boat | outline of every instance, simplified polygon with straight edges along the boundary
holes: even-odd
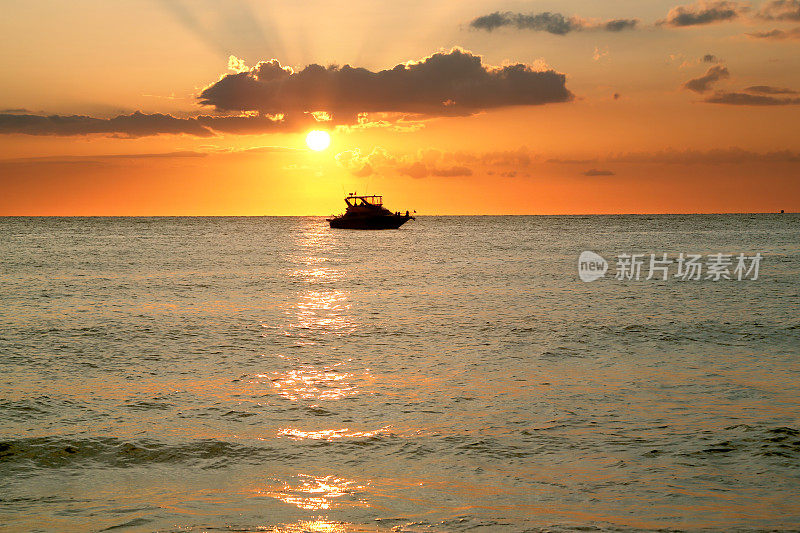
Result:
[[[331,218],[326,219],[330,224],[330,228],[371,230],[388,229],[396,229],[409,220],[416,219],[407,211],[403,214],[399,212],[391,212],[383,206],[383,197],[378,195],[360,196],[355,193],[350,193],[344,200],[347,206],[345,213]]]

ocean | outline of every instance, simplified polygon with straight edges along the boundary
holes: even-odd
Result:
[[[332,231],[320,217],[0,218],[0,528],[4,531],[218,531],[331,532],[800,530],[800,214],[750,215],[523,216],[421,217],[392,232]],[[578,259],[587,250],[608,261],[608,273],[593,282],[581,281]],[[679,277],[679,254],[700,256],[701,279]],[[623,264],[628,255],[643,261],[639,278]],[[669,266],[649,279],[651,255]],[[742,253],[749,270],[735,269]]]

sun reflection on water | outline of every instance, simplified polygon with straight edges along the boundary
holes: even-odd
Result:
[[[386,426],[380,429],[372,431],[355,431],[351,432],[349,428],[320,430],[312,431],[305,431],[295,428],[284,428],[278,431],[278,436],[284,436],[294,440],[324,440],[329,441],[342,438],[368,438],[387,433],[391,426]]]
[[[305,510],[328,510],[345,506],[366,507],[367,503],[356,496],[366,488],[352,480],[330,476],[320,477],[302,474],[298,475],[298,483],[294,485],[287,483],[277,489],[255,489],[257,495],[270,497]]]
[[[342,311],[348,310],[350,306],[347,302],[347,294],[340,290],[322,291],[310,290],[300,296],[298,300],[287,312],[290,321],[283,330],[283,334],[287,336],[294,336],[298,334],[298,330],[315,333],[331,333],[340,334],[353,332],[353,325],[348,318],[342,315]]]
[[[263,383],[268,382],[277,393],[286,399],[291,401],[310,400],[337,400],[358,394],[358,387],[353,383],[354,375],[350,372],[344,372],[334,369],[341,364],[337,364],[319,369],[311,365],[302,365],[296,368],[283,372],[278,371],[264,374],[257,374],[254,381]]]
[[[311,284],[320,283],[330,283],[342,279],[343,275],[343,272],[339,270],[327,267],[316,267],[312,268],[301,268],[289,272],[289,276],[294,280],[299,282]]]
[[[355,328],[345,313],[351,308],[348,302],[349,294],[343,290],[325,287],[329,284],[342,280],[345,276],[344,270],[335,267],[337,244],[335,234],[317,220],[313,220],[299,231],[294,240],[295,252],[286,255],[287,261],[292,265],[287,272],[288,277],[292,282],[311,286],[297,294],[296,300],[286,308],[287,322],[280,328],[283,335],[290,337],[298,337],[298,345],[314,344],[319,340],[318,336],[329,334],[341,335],[351,333]]]
[[[301,520],[294,524],[289,524],[268,530],[274,533],[343,533],[353,530],[345,524],[341,523],[332,522],[322,519],[315,520]]]

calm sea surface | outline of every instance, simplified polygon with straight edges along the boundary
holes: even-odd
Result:
[[[7,531],[405,531],[742,530],[800,530],[800,215],[722,215],[716,216],[421,217],[397,231],[365,232],[328,229],[323,218],[0,218],[0,529]],[[634,253],[763,254],[758,280],[615,280],[615,256]],[[576,261],[583,250],[597,251],[611,262],[609,275],[590,284],[579,280]]]

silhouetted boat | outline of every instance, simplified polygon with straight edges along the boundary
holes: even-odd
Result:
[[[396,229],[410,219],[414,219],[407,210],[404,215],[398,212],[394,213],[383,207],[382,196],[358,196],[351,192],[344,200],[347,205],[346,213],[327,219],[331,228],[372,230],[387,229]]]

